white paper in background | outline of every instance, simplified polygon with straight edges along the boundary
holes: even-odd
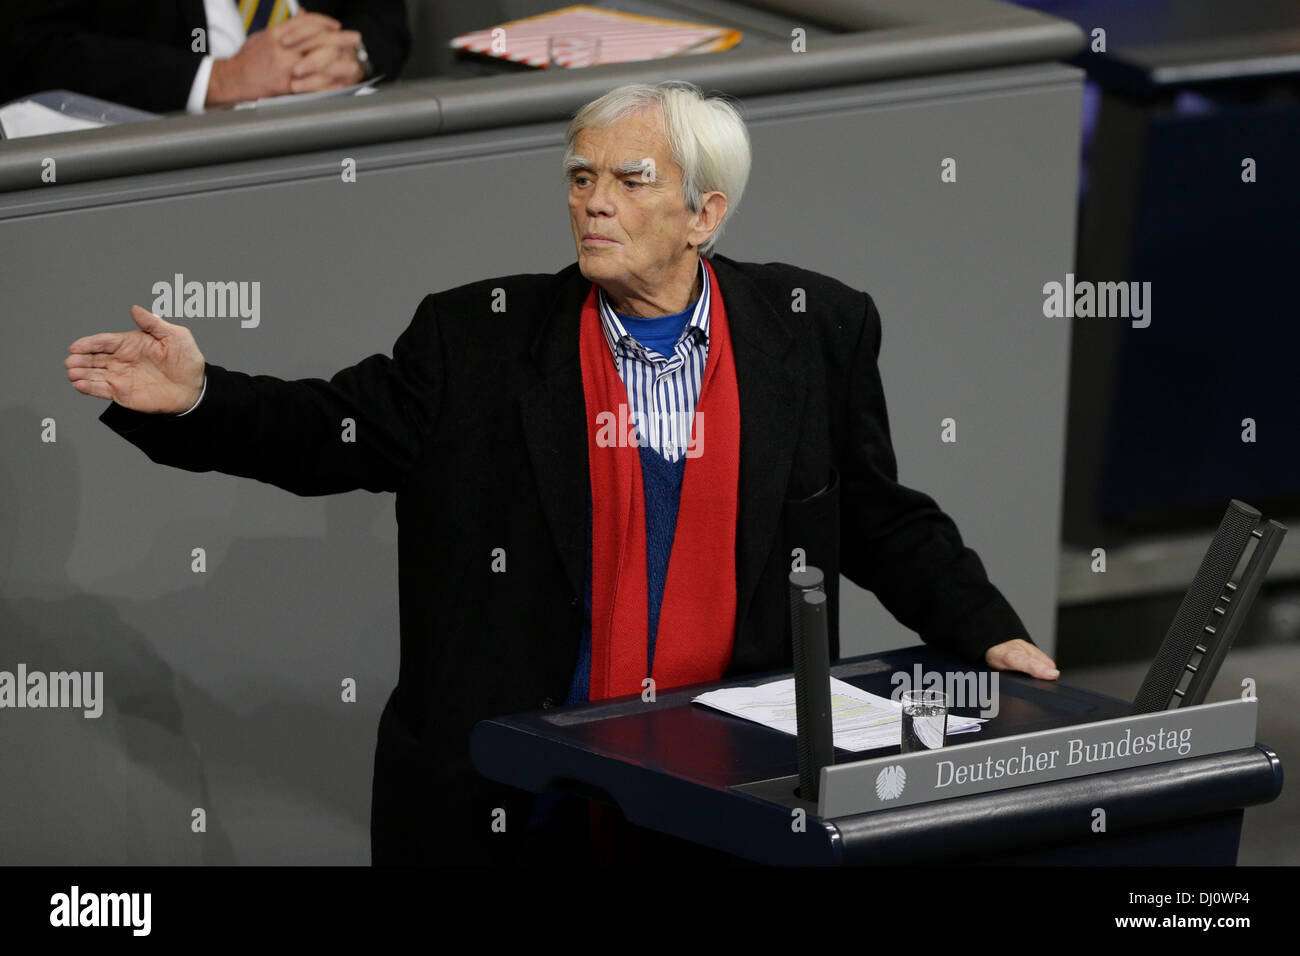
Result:
[[[902,703],[875,695],[832,677],[830,681],[833,742],[836,748],[857,752],[901,745]],[[692,701],[794,736],[797,732],[794,678],[788,678],[750,687],[725,688],[700,695]],[[985,719],[949,715],[947,719],[947,735],[977,731]]]
[[[299,94],[291,94],[262,98],[255,101],[246,101],[235,104],[235,109],[247,109],[271,106],[288,105],[351,95],[364,95],[374,92],[373,85],[384,79],[382,75],[351,86]]]
[[[0,108],[0,121],[6,138],[11,139],[96,128],[108,125],[103,122],[74,117],[30,100],[22,100]]]

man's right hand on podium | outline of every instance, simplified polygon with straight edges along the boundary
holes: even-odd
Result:
[[[119,333],[99,333],[78,339],[71,344],[65,364],[68,378],[79,392],[110,400],[126,408],[141,412],[179,415],[191,409],[200,398],[204,384],[205,360],[188,328],[170,323],[139,306],[133,306],[130,313],[139,330]]]

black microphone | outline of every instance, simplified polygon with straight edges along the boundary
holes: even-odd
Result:
[[[828,605],[824,585],[824,575],[820,569],[810,567],[805,571],[791,572],[789,581],[796,708],[799,787],[796,793],[804,800],[817,801],[821,768],[834,764],[834,753],[830,695]]]

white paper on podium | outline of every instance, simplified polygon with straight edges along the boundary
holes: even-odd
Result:
[[[875,695],[832,677],[830,681],[833,743],[835,747],[856,752],[901,745],[902,703]],[[797,732],[794,678],[788,678],[750,687],[732,687],[705,693],[693,698],[695,702],[794,736]],[[947,735],[977,731],[985,718],[961,717],[950,713],[947,718]]]

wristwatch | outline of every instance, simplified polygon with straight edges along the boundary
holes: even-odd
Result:
[[[363,41],[358,43],[355,48],[355,55],[358,61],[363,68],[364,73],[363,80],[368,80],[373,76],[375,71],[373,64]]]

